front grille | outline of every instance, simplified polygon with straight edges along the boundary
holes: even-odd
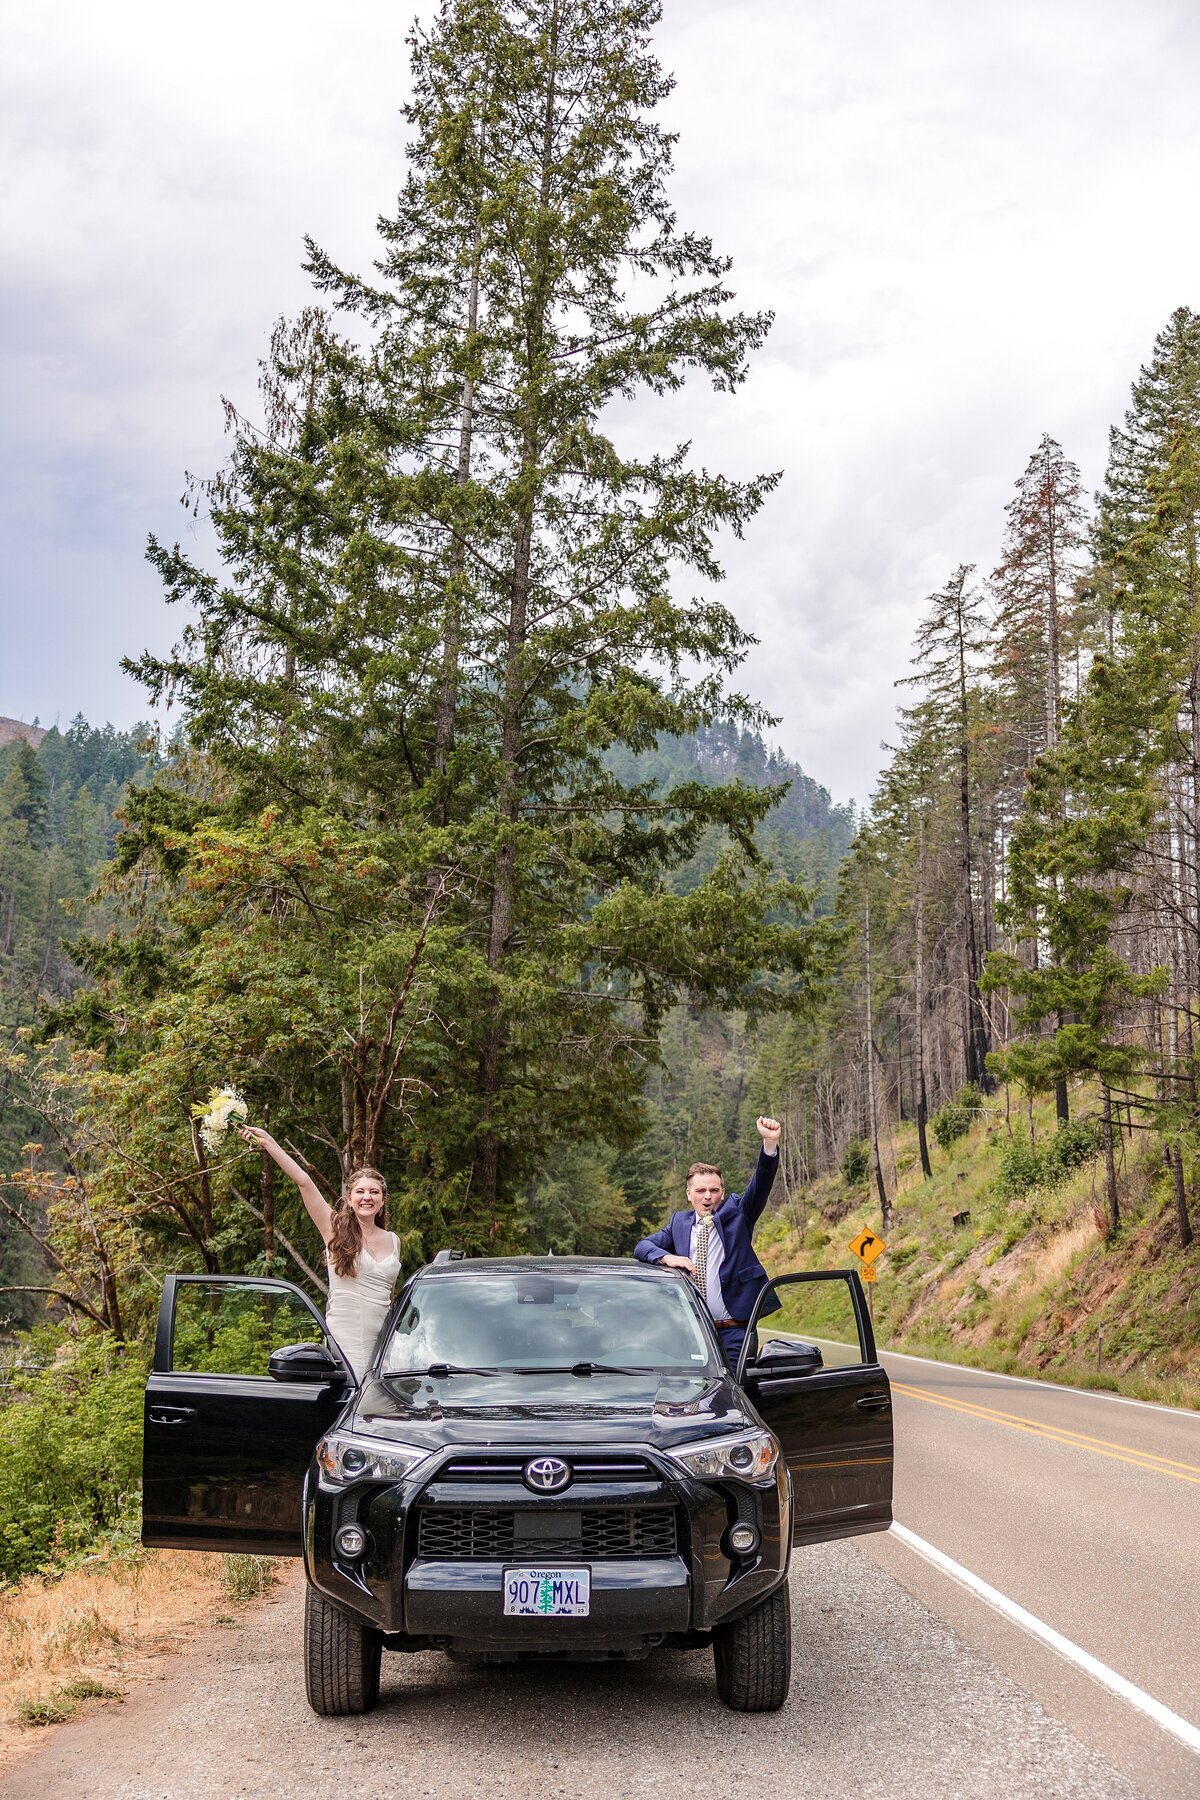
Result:
[[[536,1536],[537,1511],[487,1507],[450,1507],[437,1505],[422,1507],[419,1512],[418,1555],[441,1560],[567,1561],[573,1558],[592,1560],[666,1556],[677,1552],[679,1540],[677,1509],[669,1507],[595,1507],[578,1509],[555,1535]]]
[[[521,1478],[522,1471],[535,1453],[484,1455],[454,1458],[439,1468],[436,1479],[440,1482],[476,1483],[485,1482],[510,1482]],[[591,1454],[583,1457],[569,1457],[573,1482],[658,1481],[662,1478],[651,1464],[641,1458],[629,1456],[603,1456]]]

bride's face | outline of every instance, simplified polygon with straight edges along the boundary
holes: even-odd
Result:
[[[374,1177],[360,1176],[355,1181],[350,1191],[349,1203],[361,1226],[365,1225],[373,1221],[383,1207],[384,1201],[384,1191],[380,1183]]]

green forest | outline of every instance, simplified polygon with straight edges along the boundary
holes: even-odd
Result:
[[[0,1577],[74,1553],[135,1508],[140,1379],[165,1271],[271,1272],[321,1294],[313,1233],[272,1163],[235,1141],[208,1148],[192,1111],[229,1083],[330,1194],[363,1162],[384,1167],[407,1266],[440,1249],[623,1253],[666,1212],[692,1157],[720,1160],[737,1187],[762,1109],[785,1121],[776,1222],[796,1255],[842,1257],[813,1206],[866,1209],[891,1235],[916,1180],[935,1178],[984,1116],[1022,1204],[1069,1169],[1094,1172],[1114,1267],[1135,1224],[1174,1270],[1191,1250],[1200,1160],[1200,594],[1200,317],[1181,307],[1149,350],[1092,502],[1066,449],[1042,428],[997,517],[994,567],[953,566],[919,613],[894,744],[867,813],[852,814],[773,747],[779,725],[735,685],[750,639],[722,592],[725,555],[771,498],[776,472],[735,479],[701,466],[665,432],[647,449],[654,399],[704,381],[731,407],[772,318],[738,310],[727,261],[669,203],[673,140],[655,116],[671,85],[649,47],[658,7],[478,6],[448,2],[413,43],[407,167],[367,275],[308,243],[314,304],[273,326],[255,392],[227,405],[228,459],[186,493],[215,550],[209,561],[157,534],[148,553],[182,619],[172,654],[126,652],[150,711],[174,708],[172,741],[85,724],[15,738],[0,750],[0,1250],[7,1344],[0,1432],[15,1477],[0,1508]]]

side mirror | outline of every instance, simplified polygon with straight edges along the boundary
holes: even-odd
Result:
[[[763,1341],[754,1360],[745,1369],[745,1380],[766,1383],[782,1380],[792,1380],[812,1374],[823,1367],[823,1356],[817,1345],[801,1341],[775,1338]]]
[[[268,1366],[269,1375],[278,1380],[316,1383],[347,1380],[347,1372],[343,1364],[332,1356],[324,1343],[302,1343],[281,1347],[271,1354]]]

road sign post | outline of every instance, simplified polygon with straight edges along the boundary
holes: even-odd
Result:
[[[873,1288],[879,1274],[875,1266],[877,1260],[886,1250],[886,1241],[864,1226],[856,1235],[847,1248],[859,1259],[861,1278],[866,1285],[869,1312],[873,1328],[874,1323],[873,1306]]]

